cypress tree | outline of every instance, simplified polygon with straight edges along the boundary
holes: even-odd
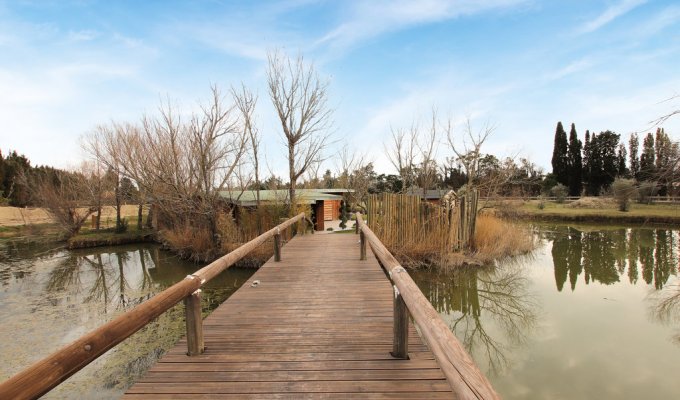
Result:
[[[632,133],[629,142],[629,152],[630,170],[630,174],[633,179],[640,180],[639,176],[640,168],[638,154],[639,145],[639,141],[638,137],[636,133]]]
[[[643,146],[639,164],[640,168],[640,180],[649,180],[653,178],[655,171],[655,150],[654,137],[650,131],[647,135],[643,141]]]
[[[553,174],[558,183],[568,186],[569,185],[568,154],[568,145],[566,132],[563,127],[561,122],[558,122],[557,125],[554,140],[554,145],[551,163],[552,163]]]
[[[617,177],[625,177],[628,175],[628,171],[626,167],[627,150],[624,144],[620,143],[618,147],[617,160]]]
[[[580,196],[582,189],[582,171],[583,167],[582,158],[582,143],[578,138],[574,123],[572,123],[569,137],[568,156],[569,171],[568,175],[569,185],[569,196]]]
[[[582,165],[583,165],[582,172],[582,179],[586,187],[588,195],[590,193],[589,189],[591,178],[591,154],[592,149],[591,142],[591,136],[589,130],[586,130],[585,139],[583,148]]]

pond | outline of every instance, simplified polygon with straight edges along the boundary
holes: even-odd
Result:
[[[679,272],[680,232],[676,229],[640,227],[611,227],[576,225],[537,225],[533,227],[539,245],[532,254],[500,263],[494,268],[460,270],[446,274],[429,271],[413,271],[412,276],[505,399],[574,399],[677,398],[680,391],[680,288]],[[0,356],[0,379],[4,379],[173,284],[201,266],[181,260],[151,244],[69,251],[57,248],[0,242]],[[183,310],[179,305],[50,392],[46,398],[116,398],[166,350],[184,335]],[[232,268],[209,283],[204,291],[203,313],[207,314],[243,284],[255,270]]]
[[[3,361],[0,365],[0,380],[4,380],[22,369],[144,301],[199,269],[201,265],[183,261],[153,244],[121,246],[71,251],[43,245],[29,245],[0,241],[0,330],[0,353]],[[118,398],[133,381],[151,366],[158,357],[184,335],[183,307],[181,303],[54,389],[44,398],[98,398]],[[254,273],[253,269],[231,268],[204,286],[202,307],[204,315],[215,308],[242,285]]]
[[[424,271],[412,273],[414,279],[473,357],[504,399],[667,399],[680,397],[680,293],[679,266],[680,236],[677,229],[638,227],[634,228],[555,225],[534,226],[539,245],[532,254],[501,263],[494,268],[458,271],[446,274]]]

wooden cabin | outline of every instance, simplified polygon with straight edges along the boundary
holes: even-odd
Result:
[[[312,211],[312,220],[317,231],[323,231],[327,222],[340,219],[340,207],[344,199],[343,195],[347,193],[351,193],[352,189],[296,189],[297,204],[302,204],[309,205]],[[241,190],[221,191],[221,196],[229,203],[233,205],[237,208],[255,208],[257,204],[257,191],[253,190],[239,191]],[[280,189],[278,190],[260,190],[259,194],[261,204],[268,205],[285,204],[289,204],[289,193],[287,189]]]

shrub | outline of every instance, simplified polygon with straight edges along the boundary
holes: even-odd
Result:
[[[194,227],[189,224],[186,224],[168,229],[161,232],[161,236],[164,244],[177,253],[180,257],[199,262],[213,260],[215,253],[212,236],[208,228]]]
[[[551,194],[556,197],[557,204],[558,203],[564,203],[565,200],[568,192],[568,190],[566,186],[558,183],[558,184],[551,188]]]
[[[612,194],[618,206],[619,211],[629,211],[629,206],[630,200],[636,195],[637,191],[634,180],[630,179],[625,179],[617,178],[613,183],[611,187]]]
[[[120,220],[120,224],[115,227],[115,233],[123,233],[127,231],[128,227],[128,222],[126,218],[123,218]]]
[[[539,210],[543,210],[545,207],[545,202],[543,196],[539,196],[538,202],[537,206]]]

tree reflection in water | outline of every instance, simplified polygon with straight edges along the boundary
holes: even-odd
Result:
[[[672,275],[678,274],[675,268],[678,262],[678,255],[676,251],[678,240],[678,233],[667,229],[619,228],[604,230],[600,227],[592,231],[564,226],[559,226],[546,233],[546,238],[552,240],[552,250],[556,287],[561,292],[568,278],[571,290],[575,290],[578,278],[581,274],[586,285],[593,281],[605,284],[613,284],[627,278],[631,284],[637,284],[639,277],[647,284],[658,290],[662,289]]]
[[[506,354],[509,349],[524,344],[530,332],[536,327],[538,311],[538,306],[535,298],[528,290],[529,281],[523,268],[524,262],[519,258],[512,262],[508,262],[499,267],[460,269],[448,272],[414,271],[415,280],[438,312],[446,314],[445,319],[468,351],[474,356],[478,363],[484,359],[487,363],[489,373],[499,373],[510,364]]]

